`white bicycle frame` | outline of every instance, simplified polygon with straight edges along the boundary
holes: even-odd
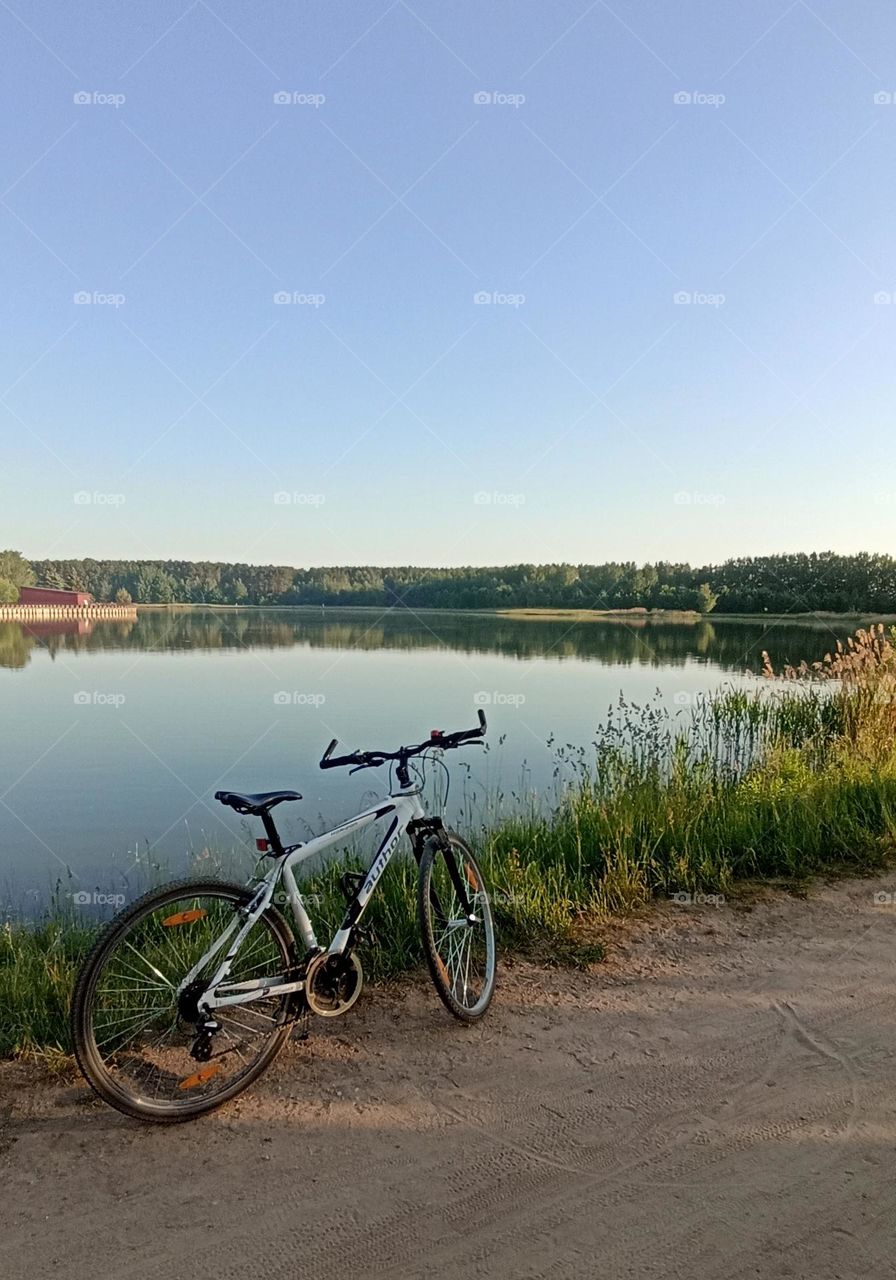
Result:
[[[178,989],[179,995],[232,938],[231,944],[198,1001],[199,1007],[215,1008],[246,1003],[272,995],[285,995],[304,990],[304,979],[292,981],[276,975],[234,983],[225,983],[234,960],[250,930],[271,904],[278,881],[283,885],[299,935],[307,951],[319,950],[319,945],[292,868],[391,813],[392,818],[366,874],[364,881],[349,905],[341,926],[326,949],[329,954],[342,954],[348,946],[352,933],[403,835],[411,823],[426,817],[417,788],[396,793],[331,830],[305,843],[287,847],[264,877],[252,901],[239,913],[186,976]]]

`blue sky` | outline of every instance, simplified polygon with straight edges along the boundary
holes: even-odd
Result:
[[[895,550],[896,478],[893,413],[896,264],[893,223],[896,134],[896,15],[888,3],[593,3],[257,3],[50,4],[11,0],[0,8],[7,69],[3,82],[2,290],[0,541],[32,556],[173,557],[293,563],[468,564],[624,558],[709,560],[785,549]]]

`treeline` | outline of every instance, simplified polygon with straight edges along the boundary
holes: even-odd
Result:
[[[892,556],[866,553],[848,556],[825,552],[742,558],[703,567],[664,562],[639,566],[635,563],[518,565],[491,568],[341,567],[301,569],[285,566],[176,561],[64,560],[32,561],[29,568],[37,584],[89,591],[100,601],[127,597],[139,603],[400,606],[411,608],[492,609],[531,607],[614,609],[643,608],[729,613],[824,611],[862,613],[896,613],[896,561]]]

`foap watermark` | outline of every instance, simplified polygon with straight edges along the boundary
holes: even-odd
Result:
[[[885,891],[876,891],[873,895],[873,905],[880,906],[893,907],[896,903],[896,894]]]
[[[273,94],[273,104],[283,106],[289,105],[310,106],[318,110],[326,101],[325,95],[321,93],[313,93],[302,91],[278,91]]]
[[[494,907],[504,907],[512,909],[518,906],[524,907],[528,900],[525,894],[512,892],[499,889],[490,889],[488,894],[480,893],[473,895],[473,904],[478,905],[481,901],[483,905],[487,903]]]
[[[519,93],[509,93],[502,91],[481,91],[473,92],[472,99],[475,106],[489,105],[508,106],[518,110],[526,101],[526,95]]]
[[[92,891],[83,890],[74,892],[70,895],[73,905],[80,908],[95,906],[106,906],[118,909],[124,906],[126,900],[124,894],[118,893],[106,893],[96,890]]]
[[[74,505],[84,506],[91,505],[97,506],[116,507],[124,505],[126,498],[125,494],[115,493],[103,493],[95,491],[78,491],[73,496]]]
[[[126,98],[124,94],[95,91],[78,91],[73,94],[73,103],[80,106],[89,105],[110,106],[117,109],[124,105]]]
[[[678,91],[673,96],[673,105],[687,105],[708,106],[718,108],[726,103],[726,95],[722,93],[709,93],[702,91]]]
[[[124,694],[112,692],[80,690],[73,695],[73,703],[78,706],[110,706],[116,709],[124,705],[126,698]]]
[[[111,306],[117,308],[124,305],[126,301],[126,295],[119,293],[106,293],[98,290],[90,291],[82,290],[73,294],[73,301],[75,305]]]
[[[674,505],[685,506],[704,506],[708,507],[725,505],[726,499],[725,494],[713,493],[707,493],[692,491],[678,491],[673,496]]]
[[[892,91],[885,91],[881,90],[874,93],[873,98],[874,105],[893,105],[896,101],[896,94]]]
[[[512,706],[519,707],[525,704],[526,698],[524,694],[501,691],[482,691],[475,692],[473,699],[474,705],[481,706]]]
[[[702,705],[706,700],[706,692],[696,691],[677,690],[673,697],[673,705],[680,707],[697,707]]]
[[[717,308],[723,306],[726,301],[726,295],[721,293],[717,294],[694,291],[678,291],[673,296],[673,304],[678,305],[708,306]]]
[[[478,291],[473,296],[473,305],[484,305],[507,306],[517,308],[525,304],[526,298],[524,294],[518,293],[505,293],[498,291]]]
[[[896,301],[896,293],[884,290],[879,290],[873,294],[873,301],[875,305],[893,305]]]
[[[273,296],[274,305],[286,305],[309,306],[316,308],[325,304],[326,296],[321,293],[311,293],[296,291],[278,291]]]
[[[273,703],[278,706],[308,706],[319,707],[325,704],[326,699],[324,694],[317,692],[280,690],[273,694]]]
[[[726,902],[723,894],[701,893],[693,893],[686,891],[676,891],[668,895],[668,900],[677,904],[686,905],[697,905],[722,906]]]
[[[290,491],[276,491],[273,496],[274,505],[287,506],[291,505],[317,507],[322,506],[325,501],[325,495],[318,493]]]
[[[326,905],[326,899],[324,895],[319,893],[307,893],[303,892],[299,889],[302,902],[306,907],[316,908]],[[272,902],[279,906],[288,906],[291,902],[290,896],[283,888],[277,888],[272,895]]]
[[[478,506],[488,506],[519,507],[525,504],[525,494],[493,491],[477,491],[473,496],[473,503]]]

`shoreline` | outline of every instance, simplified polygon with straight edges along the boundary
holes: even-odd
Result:
[[[138,612],[180,612],[199,611],[248,613],[279,612],[325,617],[330,614],[359,613],[384,616],[392,614],[504,618],[520,621],[566,621],[573,622],[606,621],[638,622],[644,621],[685,623],[691,625],[702,622],[761,622],[765,624],[814,621],[823,624],[833,620],[867,625],[873,622],[896,623],[896,613],[812,611],[777,613],[735,613],[715,612],[704,614],[693,611],[638,608],[607,610],[523,607],[512,609],[485,609],[450,607],[411,607],[399,604],[384,605],[240,604],[179,602],[169,604],[137,603],[132,607]]]

